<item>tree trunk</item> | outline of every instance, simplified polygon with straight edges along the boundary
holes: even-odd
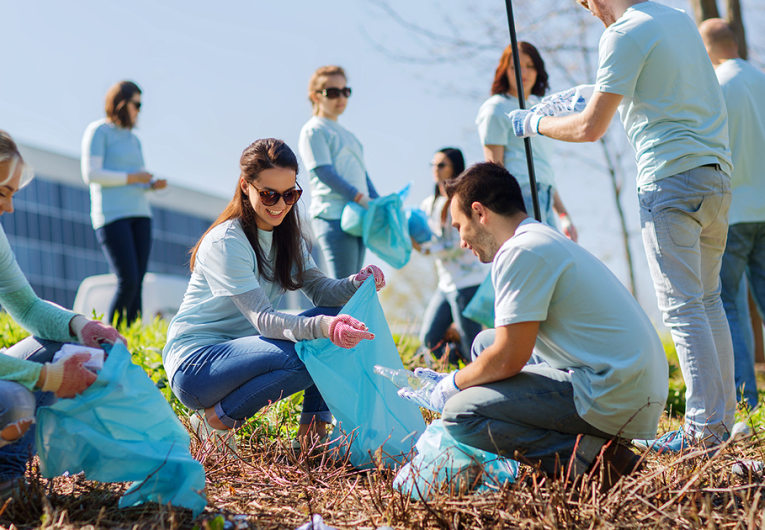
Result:
[[[717,5],[716,0],[689,0],[693,8],[695,18],[697,25],[710,18],[719,18],[719,11]]]
[[[727,0],[727,20],[733,29],[738,41],[739,50],[739,54],[742,59],[747,59],[748,54],[745,31],[743,21],[740,0]]]

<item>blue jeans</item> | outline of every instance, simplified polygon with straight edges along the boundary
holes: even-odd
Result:
[[[341,220],[327,220],[319,218],[313,218],[312,223],[315,236],[323,253],[327,276],[338,279],[345,278],[359,272],[364,265],[363,261],[366,249],[362,238],[350,235],[344,232],[341,227]]]
[[[147,269],[152,240],[151,235],[151,218],[145,217],[135,217],[116,220],[96,230],[96,236],[103,250],[110,267],[117,277],[117,290],[109,308],[108,319],[110,323],[116,311],[119,323],[124,316],[129,324],[137,318],[142,308],[142,282]]]
[[[746,335],[752,331],[747,315],[740,315],[737,303],[742,278],[746,270],[750,289],[762,316],[765,305],[765,222],[757,223],[738,223],[729,226],[727,242],[723,258],[721,272],[722,290],[721,295],[732,337],[735,362],[735,382],[738,400],[745,399],[751,408],[758,404],[758,396],[754,366],[754,352],[747,344]]]
[[[271,339],[255,335],[200,348],[191,354],[181,365],[172,377],[171,388],[180,401],[190,409],[197,410],[215,407],[216,414],[225,425],[231,428],[238,428],[243,420],[254,415],[264,407],[305,389],[301,424],[308,424],[314,421],[331,422],[332,416],[306,368],[297,355],[294,342],[286,340]],[[300,314],[306,316],[338,314],[340,308],[317,307]]]
[[[537,183],[538,197],[540,210],[541,222],[549,225],[557,230],[558,228],[555,212],[553,210],[553,196],[554,190],[551,186]],[[520,185],[527,213],[530,217],[534,218],[534,212],[531,191],[531,187],[529,181],[524,181]]]
[[[571,466],[572,476],[583,474],[592,465],[604,444],[614,436],[595,428],[580,417],[576,410],[573,389],[567,373],[544,364],[529,364],[516,376],[489,384],[467,388],[448,400],[442,415],[444,426],[455,439],[470,446],[506,456],[526,461],[534,465],[539,463],[542,471],[551,474],[561,473],[561,466]],[[473,345],[473,359],[494,342],[496,330],[481,331]]]
[[[428,348],[439,359],[443,356],[445,345],[442,340],[451,323],[455,323],[461,338],[459,355],[468,363],[470,360],[469,354],[473,341],[482,328],[482,325],[463,316],[462,312],[469,303],[479,286],[475,285],[447,293],[437,289],[433,295],[424,314],[420,335],[420,343]]]
[[[704,166],[639,187],[638,192],[643,239],[651,275],[664,323],[669,328],[676,348],[687,389],[685,424],[687,434],[700,438],[712,433],[714,441],[720,441],[733,425],[736,402],[735,397],[733,348],[727,321],[720,296],[721,287],[720,272],[728,229],[728,213],[731,201],[730,178],[715,167]]]
[[[0,482],[8,481],[24,475],[27,461],[35,454],[35,425],[33,424],[21,438],[14,443],[0,449]],[[48,341],[32,337],[28,337],[4,352],[5,355],[41,363],[50,362],[55,354],[63,344],[58,342]],[[34,393],[37,408],[55,403],[56,399],[54,393],[38,391]]]

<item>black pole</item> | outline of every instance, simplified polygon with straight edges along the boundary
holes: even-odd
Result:
[[[506,7],[513,54],[513,61],[516,79],[516,84],[520,109],[525,109],[525,98],[521,73],[519,51],[516,33],[512,5],[512,0],[506,0]],[[529,180],[531,188],[532,200],[534,212],[534,217],[537,221],[541,221],[540,210],[531,143],[530,138],[526,137],[524,141],[526,155],[528,167]]]

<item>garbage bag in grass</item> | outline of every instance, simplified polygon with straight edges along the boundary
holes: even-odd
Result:
[[[422,209],[414,207],[407,207],[405,210],[408,228],[411,238],[419,244],[425,243],[431,240],[433,236],[433,233],[428,223],[428,218],[426,214]]]
[[[374,455],[380,447],[384,466],[394,467],[402,457],[410,452],[425,426],[419,407],[412,403],[401,399],[396,392],[396,387],[374,373],[373,367],[377,364],[393,368],[404,368],[377,296],[374,281],[367,280],[341,311],[365,323],[375,336],[374,340],[363,340],[353,349],[340,348],[326,339],[299,342],[296,346],[298,356],[302,360],[343,432],[348,434],[351,442],[349,459],[352,465],[358,468],[371,467],[370,451]]]
[[[491,278],[491,274],[488,274],[475,293],[471,300],[462,312],[462,315],[488,328],[494,328],[495,311],[494,313],[495,293]]]
[[[518,469],[518,462],[457,442],[444,427],[441,419],[433,421],[416,443],[417,455],[398,472],[394,481],[394,488],[416,500],[430,500],[443,486],[456,491],[474,491],[479,492],[495,490],[508,482],[515,482]]]
[[[108,482],[135,481],[119,501],[120,508],[152,501],[191,509],[196,517],[206,506],[204,469],[189,453],[189,435],[166,400],[142,369],[132,363],[130,354],[123,344],[116,344],[111,349],[97,380],[82,394],[72,399],[62,399],[49,407],[41,407],[37,413],[36,443],[42,475],[47,478],[84,471],[87,479]]]

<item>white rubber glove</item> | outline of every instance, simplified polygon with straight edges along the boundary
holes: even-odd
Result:
[[[535,105],[530,108],[532,112],[546,116],[563,116],[574,113],[579,113],[584,109],[591,98],[594,92],[595,85],[579,85],[575,87],[544,97],[539,104]]]

